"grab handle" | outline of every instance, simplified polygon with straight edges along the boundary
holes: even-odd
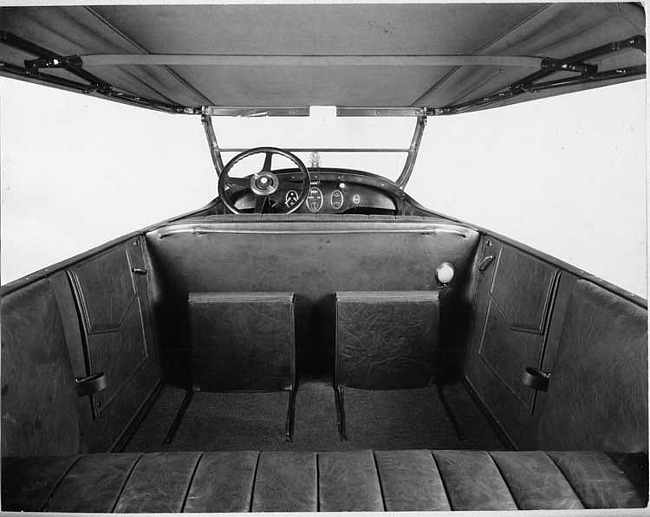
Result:
[[[75,382],[78,396],[85,396],[100,392],[108,386],[104,372],[98,372],[87,376],[76,377]]]
[[[537,368],[531,367],[526,367],[522,379],[523,384],[535,390],[546,392],[548,389],[551,373],[543,371]]]

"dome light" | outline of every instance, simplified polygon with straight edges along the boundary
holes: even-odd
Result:
[[[448,285],[454,277],[455,271],[452,265],[448,262],[444,262],[437,268],[436,273],[438,281],[443,285]]]

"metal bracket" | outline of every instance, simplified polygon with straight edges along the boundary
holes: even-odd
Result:
[[[592,74],[598,71],[597,65],[588,64],[580,62],[570,62],[563,60],[548,58],[543,58],[541,66],[541,70],[563,71],[580,73],[581,74]]]
[[[646,65],[630,66],[611,70],[599,71],[596,65],[585,63],[587,61],[628,49],[634,49],[646,53],[646,38],[642,35],[635,35],[623,40],[611,42],[601,46],[561,59],[545,58],[542,62],[542,66],[540,70],[494,93],[454,105],[434,109],[436,115],[444,115],[462,113],[485,107],[489,105],[521,94],[587,83],[601,82],[624,77],[644,76],[646,72]],[[540,80],[561,71],[574,72],[581,75],[542,82]]]
[[[91,73],[83,69],[83,59],[78,56],[63,56],[20,37],[8,31],[0,31],[0,43],[37,57],[34,59],[25,59],[22,66],[13,63],[0,62],[0,74],[5,75],[22,77],[45,84],[88,94],[94,93],[121,102],[167,112],[176,113],[195,114],[195,109],[173,104],[169,104],[152,99],[136,96],[125,92],[115,91],[112,85]],[[41,69],[54,69],[60,68],[84,82],[41,72]]]
[[[29,70],[47,68],[59,68],[76,67],[81,68],[82,64],[82,59],[78,56],[53,56],[30,60],[25,60],[24,63],[25,68]]]

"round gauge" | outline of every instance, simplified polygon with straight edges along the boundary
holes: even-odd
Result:
[[[342,191],[337,189],[332,192],[330,198],[330,203],[333,209],[335,210],[339,210],[343,205],[344,200],[344,196]]]
[[[285,200],[285,204],[287,208],[290,208],[295,205],[299,198],[299,196],[296,190],[290,190],[286,193]]]
[[[308,210],[313,213],[318,212],[322,208],[323,204],[323,195],[321,190],[317,187],[311,187],[309,194],[307,198],[306,203]]]

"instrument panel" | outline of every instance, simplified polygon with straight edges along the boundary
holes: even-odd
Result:
[[[397,214],[398,207],[395,195],[398,190],[386,183],[383,178],[367,173],[361,173],[357,171],[325,171],[321,169],[317,171],[311,171],[312,177],[307,196],[304,203],[294,212],[306,214],[342,214],[347,213],[370,214]],[[268,196],[264,209],[264,213],[285,213],[297,204],[303,194],[303,178],[292,170],[285,170],[276,172],[281,184],[277,190]],[[252,212],[256,209],[257,197],[249,188],[243,187],[233,193],[233,200],[237,209],[243,213]]]
[[[376,189],[359,185],[350,185],[340,182],[312,182],[308,196],[304,204],[297,212],[318,213],[340,213],[365,207],[374,209],[391,210],[396,210],[394,202],[387,196]],[[300,193],[298,189],[290,189],[284,192],[283,204],[285,209],[291,208],[298,200]]]

